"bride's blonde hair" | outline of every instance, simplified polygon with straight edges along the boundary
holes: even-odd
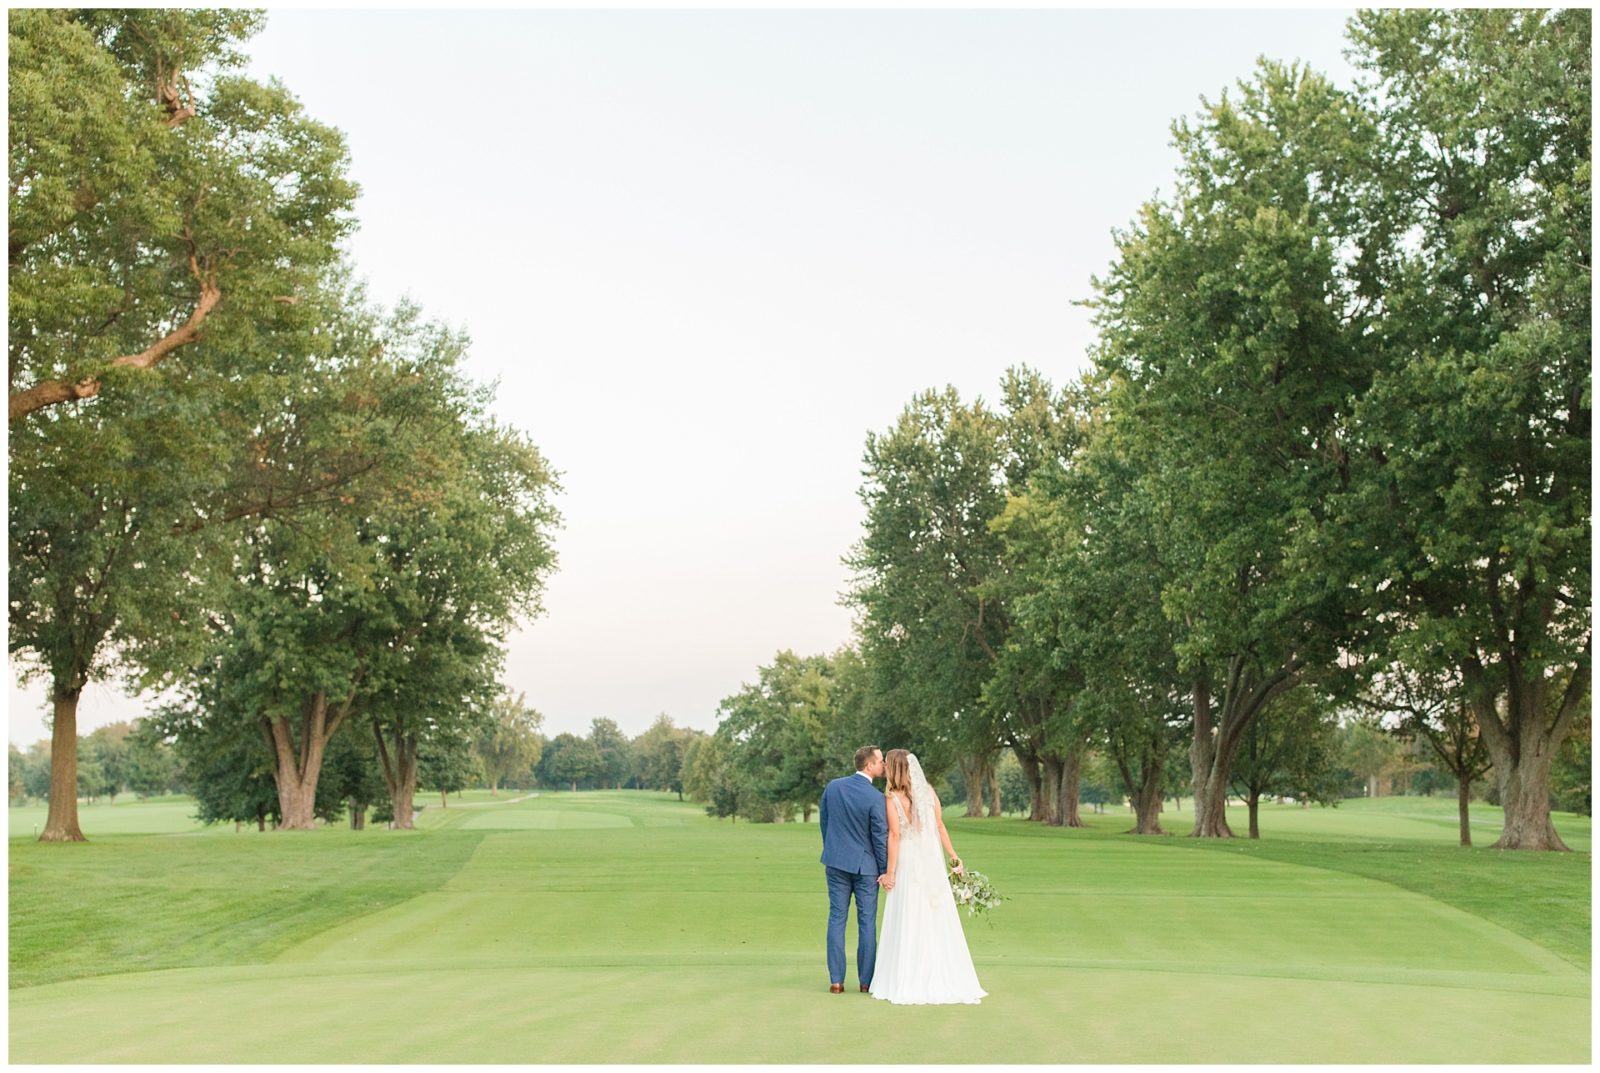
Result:
[[[892,749],[885,756],[885,773],[886,789],[891,792],[903,792],[909,801],[911,794],[910,771],[907,759],[909,752],[904,749]]]

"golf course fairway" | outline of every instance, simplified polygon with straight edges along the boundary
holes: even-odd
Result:
[[[1019,819],[952,819],[954,845],[1009,898],[987,918],[963,918],[986,998],[980,1006],[896,1007],[856,993],[853,923],[846,995],[829,995],[823,953],[826,898],[816,824],[732,825],[664,793],[608,792],[471,795],[426,809],[417,832],[198,830],[174,809],[152,810],[150,834],[119,812],[118,833],[97,833],[95,808],[83,811],[88,844],[37,845],[13,816],[10,846],[10,1056],[15,1063],[550,1063],[735,1062],[1080,1063],[1586,1063],[1590,1060],[1589,818],[1559,815],[1556,822],[1574,854],[1519,854],[1455,847],[1454,801],[1408,798],[1347,802],[1338,809],[1264,808],[1261,842],[1127,836],[1128,814],[1090,815],[1088,830],[1046,829]],[[1495,809],[1478,806],[1485,846],[1497,832]],[[1175,812],[1169,828],[1187,831],[1187,813]]]

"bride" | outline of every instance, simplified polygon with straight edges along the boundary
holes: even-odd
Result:
[[[980,985],[972,963],[945,868],[944,854],[948,854],[957,873],[963,870],[942,820],[940,803],[925,777],[916,756],[903,749],[892,750],[885,757],[888,809],[888,874],[891,879],[871,989],[873,997],[900,1004],[976,1004],[987,994]]]

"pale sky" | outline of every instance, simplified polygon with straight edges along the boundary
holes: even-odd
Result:
[[[1124,226],[1174,172],[1169,123],[1251,72],[1256,58],[1298,59],[1350,86],[1341,10],[1231,11],[275,11],[249,49],[253,76],[279,76],[315,117],[346,132],[362,192],[351,256],[379,302],[410,294],[432,317],[470,330],[472,374],[499,381],[498,415],[526,430],[562,475],[560,563],[545,596],[546,614],[511,637],[504,680],[545,715],[545,733],[586,732],[592,718],[611,717],[632,736],[664,710],[680,725],[714,729],[717,705],[781,650],[829,652],[851,639],[843,557],[860,532],[860,461],[866,431],[886,429],[916,391],[947,384],[993,400],[1003,369],[1024,362],[1062,384],[1083,368],[1092,330],[1080,301],[1113,258],[1111,228]],[[97,684],[80,703],[80,732],[143,712],[144,702]],[[22,745],[45,736],[42,685],[11,689],[10,739]]]

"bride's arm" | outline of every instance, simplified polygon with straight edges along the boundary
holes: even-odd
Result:
[[[933,808],[941,841],[949,858],[955,861],[954,870],[958,873],[964,872],[964,868],[959,857],[955,852],[951,841],[942,819],[942,808],[936,796],[933,800]]]
[[[887,846],[887,868],[886,875],[890,878],[891,885],[896,872],[896,868],[901,831],[899,815],[899,810],[895,808],[887,808],[888,829]]]

